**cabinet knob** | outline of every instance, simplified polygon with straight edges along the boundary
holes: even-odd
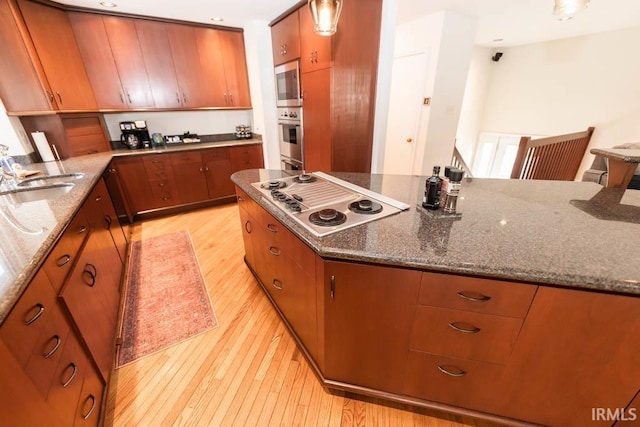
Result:
[[[283,289],[281,281],[277,279],[273,279],[272,283],[273,287],[279,290],[281,290]]]
[[[277,247],[271,246],[269,249],[269,251],[272,255],[277,256],[278,256],[282,253],[281,252]]]

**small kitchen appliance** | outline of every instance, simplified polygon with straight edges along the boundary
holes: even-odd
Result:
[[[389,216],[410,208],[410,206],[406,204],[369,190],[320,172],[313,172],[262,182],[252,183],[252,185],[277,207],[285,212],[297,222],[316,236],[322,237],[362,224]]]
[[[122,133],[121,136],[121,143],[130,149],[134,149],[147,148],[151,146],[151,138],[148,131],[146,121],[142,120],[137,121],[128,121],[120,122],[119,125]]]

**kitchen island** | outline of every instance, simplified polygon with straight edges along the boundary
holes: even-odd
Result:
[[[605,188],[592,183],[475,179],[464,179],[456,216],[425,210],[420,206],[426,177],[334,173],[337,177],[410,205],[408,210],[323,237],[316,237],[251,184],[286,178],[284,171],[252,170],[234,173],[245,242],[246,262],[289,327],[324,386],[507,422],[558,425],[612,425],[615,419],[630,419],[633,399],[640,388],[640,322],[637,315],[640,309],[640,257],[636,241],[640,231],[640,191]],[[599,416],[595,408],[618,409],[612,417]]]

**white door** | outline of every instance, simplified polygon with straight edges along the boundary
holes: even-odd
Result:
[[[427,53],[422,53],[396,58],[393,62],[386,138],[385,147],[383,173],[388,174],[398,174],[411,175],[413,171],[417,136],[421,111],[424,106],[423,101],[424,89],[426,81]]]

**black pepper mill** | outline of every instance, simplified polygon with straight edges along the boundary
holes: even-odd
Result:
[[[433,171],[433,175],[426,180],[425,187],[425,191],[422,206],[427,209],[433,210],[437,210],[440,206],[440,198],[441,194],[442,180],[439,176],[440,168],[439,166],[434,166]]]

